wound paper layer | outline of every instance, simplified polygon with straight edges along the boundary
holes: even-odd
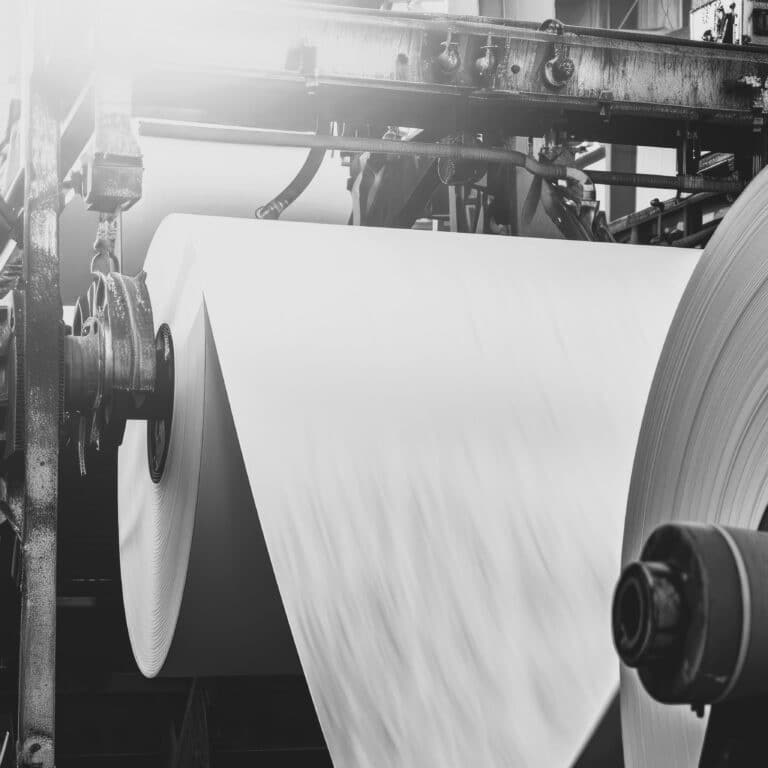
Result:
[[[756,529],[768,503],[768,262],[766,258],[768,189],[764,171],[737,200],[712,238],[685,291],[667,338],[645,414],[632,476],[622,560],[636,560],[645,541],[656,526],[670,520],[707,522]],[[624,750],[629,768],[657,765],[697,766],[708,720],[697,717],[688,707],[659,705],[645,693],[634,670],[623,668],[621,697]]]

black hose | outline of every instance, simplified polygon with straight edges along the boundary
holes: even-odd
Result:
[[[683,192],[704,192],[739,193],[745,188],[745,183],[739,180],[731,179],[716,179],[698,175],[670,176],[651,174],[627,173],[608,171],[591,171],[586,171],[595,184],[615,185],[677,190]]]
[[[256,209],[255,214],[256,219],[278,219],[282,212],[294,202],[306,189],[315,177],[324,159],[327,149],[323,147],[316,147],[310,149],[303,164],[291,182],[276,196],[272,200]],[[317,135],[327,135],[328,131],[326,131]]]

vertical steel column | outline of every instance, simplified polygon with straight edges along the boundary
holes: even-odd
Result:
[[[60,331],[62,311],[59,287],[58,235],[59,190],[59,124],[53,107],[55,94],[45,76],[40,31],[45,4],[32,3],[28,42],[31,67],[24,74],[23,113],[25,172],[24,247],[24,403],[25,475],[20,656],[19,661],[19,724],[17,759],[19,766],[54,766],[57,521],[60,400]]]

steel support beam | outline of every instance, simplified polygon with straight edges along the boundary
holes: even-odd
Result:
[[[153,4],[150,19],[146,8],[106,2],[98,15],[70,5],[50,37],[50,64],[63,84],[85,71],[96,72],[105,62],[99,45],[72,46],[71,39],[108,41],[108,58],[133,78],[134,116],[280,128],[313,128],[320,106],[324,118],[356,125],[374,124],[446,128],[446,133],[504,125],[509,135],[539,136],[563,118],[576,137],[613,143],[676,146],[679,122],[700,123],[700,146],[713,150],[727,149],[749,136],[755,120],[764,119],[768,102],[768,55],[758,46],[717,45],[645,34],[552,25],[543,31],[535,23],[454,16],[375,11],[289,2],[246,4],[225,0],[217,4],[196,4],[181,16],[165,4]],[[555,65],[567,75],[553,82],[546,69]],[[456,56],[440,58],[447,45]],[[540,21],[551,15],[539,5]]]
[[[59,289],[58,236],[59,185],[59,125],[53,108],[55,93],[40,70],[43,52],[37,31],[44,12],[43,3],[34,3],[31,12],[30,37],[31,67],[24,77],[23,117],[25,169],[25,189],[23,273],[25,302],[24,323],[24,398],[25,482],[22,539],[22,586],[19,673],[19,723],[17,753],[18,766],[54,766],[57,521],[60,401],[60,363],[61,303]]]
[[[116,39],[108,34],[111,56],[135,72],[163,69],[171,58],[176,66],[208,69],[226,50],[226,67],[255,75],[271,73],[274,79],[300,74],[311,88],[325,80],[401,85],[426,94],[435,87],[491,97],[528,96],[577,109],[602,112],[606,119],[620,112],[691,119],[705,115],[719,121],[751,116],[755,97],[760,96],[768,70],[768,57],[758,48],[707,44],[644,34],[559,27],[561,34],[538,29],[538,24],[454,16],[369,11],[287,2],[250,5],[225,13],[220,5],[206,9],[199,6],[182,19],[171,11],[156,10],[161,15],[150,24],[138,14],[128,16],[118,4],[119,17],[99,16],[106,30],[120,22],[123,33]],[[552,57],[555,44],[565,47],[575,69],[558,87],[548,83],[544,64]],[[169,46],[164,13],[168,14],[167,24],[186,40],[185,46]],[[477,64],[490,38],[494,57],[484,68]],[[449,36],[457,56],[449,62],[440,57]],[[215,27],[219,52],[205,37]],[[541,4],[539,22],[547,18],[546,4]],[[137,61],[136,50],[153,52]]]

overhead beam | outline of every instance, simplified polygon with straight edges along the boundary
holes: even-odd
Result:
[[[645,34],[564,27],[561,34],[537,29],[535,24],[459,16],[438,16],[283,3],[256,4],[225,14],[219,5],[209,13],[197,6],[173,20],[174,41],[168,41],[167,27],[156,18],[149,25],[120,6],[121,35],[116,38],[105,27],[104,38],[110,40],[110,53],[141,78],[154,71],[191,71],[247,76],[252,80],[292,81],[298,74],[308,89],[333,83],[361,86],[393,87],[428,94],[436,88],[478,99],[507,99],[510,103],[555,104],[567,109],[603,113],[605,119],[621,114],[719,122],[752,121],[768,72],[768,55],[759,47],[714,45]],[[556,45],[574,63],[573,75],[555,88],[547,80],[545,64],[556,55]],[[481,61],[490,42],[493,60],[485,69]],[[114,24],[107,14],[99,16],[98,24]],[[210,28],[216,28],[216,45],[211,45]]]

